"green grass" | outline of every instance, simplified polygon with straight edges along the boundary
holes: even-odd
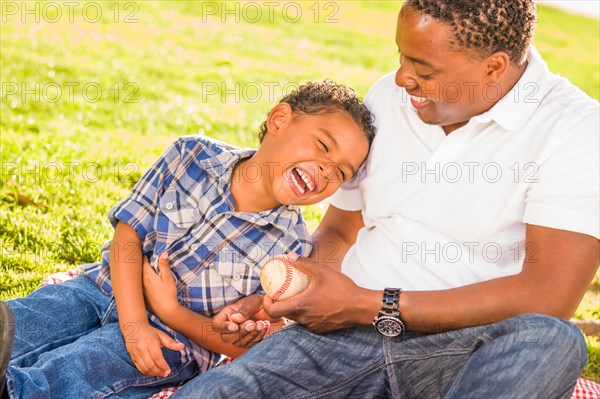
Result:
[[[45,275],[99,259],[99,247],[113,232],[105,216],[112,205],[126,195],[138,177],[178,135],[202,133],[243,146],[256,146],[255,134],[274,100],[284,94],[284,85],[328,78],[353,86],[362,96],[379,77],[396,68],[397,56],[393,38],[399,1],[347,1],[318,3],[318,16],[313,1],[300,2],[302,15],[297,22],[290,22],[295,13],[283,14],[282,6],[275,7],[272,20],[265,8],[257,23],[237,22],[232,14],[205,15],[202,1],[139,2],[102,2],[102,18],[93,24],[82,17],[82,6],[75,7],[73,24],[65,11],[55,24],[43,19],[37,24],[30,15],[23,24],[20,16],[3,16],[0,25],[0,139],[2,168],[0,178],[0,299],[24,296],[36,288]],[[564,75],[597,100],[599,96],[599,22],[541,7],[536,43],[552,70]],[[599,342],[590,340],[590,364],[585,374],[600,380]],[[596,300],[588,295],[577,316],[597,318],[600,311]],[[312,206],[304,212],[312,229],[317,227],[323,207]],[[19,195],[41,205],[43,209],[15,201]],[[138,22],[124,23],[125,18],[130,14]],[[56,18],[49,7],[46,19]],[[94,86],[103,91],[96,100]],[[223,93],[220,87],[240,94]],[[57,97],[56,88],[60,87],[62,96]],[[16,84],[19,92],[10,95]],[[216,95],[208,90],[218,87]],[[81,93],[86,84],[90,91]],[[89,9],[88,18],[95,16]]]
[[[600,384],[600,339],[597,337],[586,337],[586,341],[588,346],[588,362],[583,374],[587,378],[592,380]]]

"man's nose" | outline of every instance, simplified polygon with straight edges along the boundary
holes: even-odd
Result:
[[[413,74],[409,71],[410,67],[409,63],[405,62],[400,65],[400,66],[396,73],[395,80],[396,84],[401,87],[405,88],[407,90],[415,90],[418,86],[417,81],[413,78]]]

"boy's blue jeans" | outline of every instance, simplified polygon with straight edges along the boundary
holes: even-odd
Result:
[[[494,324],[431,335],[409,333],[393,339],[382,337],[371,327],[365,326],[323,335],[312,334],[301,326],[294,325],[274,334],[230,364],[212,369],[189,382],[174,395],[173,399],[232,398],[354,398],[358,399],[379,398],[403,398],[544,399],[569,398],[587,359],[587,348],[581,333],[570,323],[542,315],[525,315]]]
[[[123,398],[147,398],[166,386],[172,386],[193,376],[197,371],[197,365],[195,361],[183,365],[180,353],[163,348],[163,354],[172,371],[167,378],[146,376],[136,369],[125,347],[124,339],[119,327],[114,301],[97,287],[95,283],[84,277],[79,277],[61,284],[44,286],[26,297],[8,301],[15,314],[16,334],[14,348],[7,376],[10,398],[36,399]]]

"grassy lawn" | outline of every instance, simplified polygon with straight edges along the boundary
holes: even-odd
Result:
[[[228,3],[195,1],[77,2],[75,7],[58,9],[55,2],[30,2],[25,6],[34,13],[23,13],[23,2],[0,2],[0,160],[2,167],[0,178],[0,299],[24,296],[37,287],[44,276],[99,259],[99,246],[113,234],[105,215],[113,204],[127,195],[133,184],[167,146],[180,135],[201,133],[242,146],[256,146],[258,128],[274,101],[297,83],[328,78],[353,86],[362,96],[379,77],[396,68],[397,56],[393,38],[399,1],[280,2],[259,10],[244,3]],[[535,43],[553,70],[568,78],[594,98],[600,98],[599,55],[600,24],[596,20],[567,14],[547,7],[539,7],[539,26]],[[577,317],[600,319],[597,283],[577,310]],[[590,361],[585,375],[600,381],[600,352],[598,340],[589,339]],[[319,223],[323,208],[315,206],[304,209],[312,229]]]

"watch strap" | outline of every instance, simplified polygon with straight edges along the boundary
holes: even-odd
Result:
[[[379,316],[387,316],[396,317],[400,318],[399,302],[402,289],[398,288],[385,288],[382,299],[382,305],[379,311]]]

